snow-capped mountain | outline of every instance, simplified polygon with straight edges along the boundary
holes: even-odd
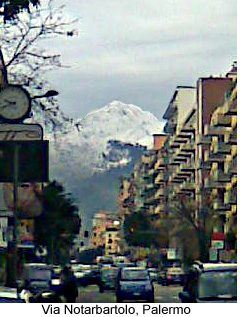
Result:
[[[162,125],[157,118],[153,116],[150,112],[142,111],[139,107],[122,103],[123,102],[113,101],[108,105],[98,110],[91,112],[83,118],[69,123],[69,119],[65,120],[67,129],[63,132],[61,123],[61,133],[55,133],[55,138],[51,148],[51,168],[53,173],[62,175],[63,170],[67,167],[67,173],[74,171],[83,176],[91,174],[97,166],[100,166],[103,159],[102,153],[107,152],[108,140],[115,140],[133,144],[140,144],[151,148],[153,144],[153,139],[152,134],[161,132]],[[52,132],[48,137],[53,140]]]
[[[115,100],[106,106],[98,110],[91,112],[83,118],[74,121],[63,113],[59,111],[53,121],[42,117],[37,112],[34,117],[36,121],[44,126],[45,134],[45,139],[50,139],[50,180],[55,179],[63,183],[64,187],[72,193],[73,197],[77,202],[81,202],[80,206],[83,207],[84,212],[93,215],[96,208],[107,209],[114,208],[113,196],[116,198],[117,189],[120,173],[127,172],[121,168],[129,166],[132,168],[136,159],[140,157],[140,153],[147,148],[152,148],[153,142],[152,134],[162,132],[163,124],[152,113],[142,110],[137,106],[130,104],[126,104]],[[111,172],[112,168],[119,168],[116,172]],[[105,175],[109,179],[105,182]]]

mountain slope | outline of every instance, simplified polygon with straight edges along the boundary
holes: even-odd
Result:
[[[98,110],[91,112],[83,118],[75,121],[60,112],[56,118],[54,128],[45,127],[45,138],[50,140],[50,180],[55,179],[63,183],[66,189],[72,193],[75,200],[80,203],[80,207],[83,211],[88,221],[92,218],[95,212],[100,209],[106,209],[116,211],[117,207],[116,200],[119,183],[119,177],[124,174],[130,173],[137,159],[138,160],[145,149],[142,145],[152,148],[153,141],[152,133],[161,133],[163,124],[149,112],[143,111],[137,106],[127,104],[117,101],[113,101],[108,105]],[[38,123],[40,119],[38,114]]]

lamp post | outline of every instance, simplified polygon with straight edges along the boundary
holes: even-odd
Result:
[[[8,261],[7,280],[7,284],[10,286],[15,286],[16,282],[17,273],[18,257],[18,231],[17,233],[18,227],[18,194],[19,172],[19,144],[15,142],[13,149],[13,205],[13,235],[11,252],[12,254],[12,259],[9,264],[9,262]],[[30,98],[31,100],[39,98],[46,98],[58,95],[59,93],[54,90],[50,90],[45,93],[46,94],[34,96]],[[12,266],[11,268],[10,265],[11,262]]]

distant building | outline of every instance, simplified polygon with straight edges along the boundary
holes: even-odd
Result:
[[[93,248],[104,247],[105,249],[105,254],[107,255],[115,253],[119,252],[118,251],[119,235],[119,225],[118,216],[113,213],[105,211],[101,211],[94,215],[92,226],[92,230],[90,240],[90,247]]]

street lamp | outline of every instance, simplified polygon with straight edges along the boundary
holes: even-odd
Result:
[[[60,93],[55,90],[48,90],[45,94],[39,95],[38,95],[31,97],[31,100],[43,98],[53,97],[58,95]]]

